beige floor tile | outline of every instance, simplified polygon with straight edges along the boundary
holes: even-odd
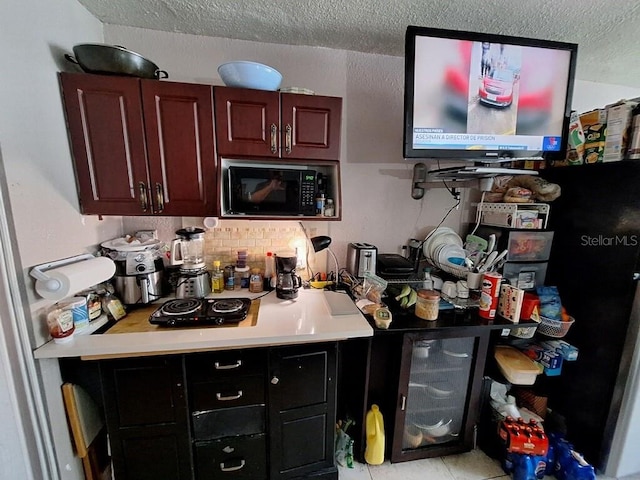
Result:
[[[378,466],[372,466],[356,462],[353,469],[339,467],[339,480],[475,480],[511,480],[511,476],[505,474],[499,462],[489,457],[480,448],[463,454],[390,464],[389,460]],[[640,480],[640,475],[631,475],[617,480]],[[615,478],[599,475],[596,480],[616,480]],[[545,476],[543,480],[556,480],[554,476]]]
[[[455,480],[445,465],[441,458],[430,458],[406,462],[394,463],[392,464],[387,461],[383,464],[378,466],[369,466],[369,471],[373,480],[423,480],[427,479],[448,480]]]
[[[362,463],[354,462],[353,467],[354,468],[350,468],[339,466],[338,467],[339,480],[371,480],[371,476],[367,465]]]
[[[498,478],[504,476],[505,474],[498,461],[492,459],[479,449],[477,449],[461,454],[442,457],[443,462],[456,480],[480,480]]]

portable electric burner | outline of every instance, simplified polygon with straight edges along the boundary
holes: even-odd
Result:
[[[154,312],[150,316],[149,320],[152,324],[175,327],[197,325],[202,326],[209,325],[218,326],[228,324],[236,324],[245,319],[251,305],[251,300],[247,298],[228,298],[216,299],[180,298],[173,300],[167,301]]]

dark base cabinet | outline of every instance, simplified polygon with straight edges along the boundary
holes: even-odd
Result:
[[[272,444],[271,467],[271,478],[293,478],[303,476],[324,469],[334,469],[334,436],[336,403],[337,363],[336,345],[320,345],[311,346],[274,348],[270,350],[269,400],[270,435]]]
[[[106,421],[110,441],[114,475],[116,479],[147,480],[189,480],[193,478],[189,419],[187,407],[182,356],[171,356],[101,361],[100,369]]]
[[[194,443],[195,463],[195,478],[216,480],[221,479],[233,479],[262,480],[267,478],[267,465],[266,442],[265,434],[234,437],[229,437],[212,441],[198,441]]]
[[[377,404],[383,416],[385,431],[385,457],[392,462],[399,462],[459,453],[473,449],[482,393],[482,378],[491,330],[485,327],[457,326],[453,328],[428,329],[422,328],[377,331],[370,343],[368,361],[354,368],[367,377],[363,406],[358,410],[361,398],[352,399],[350,413],[356,417],[356,427],[352,433],[356,438],[354,453],[358,460],[363,461],[366,444],[365,417],[372,404]],[[355,345],[358,351],[368,348],[364,345]],[[349,378],[341,378],[341,384],[349,383]]]
[[[189,480],[322,478],[338,480],[333,454],[336,416],[337,343],[214,352],[157,357],[105,360],[99,363],[107,424],[116,480]]]

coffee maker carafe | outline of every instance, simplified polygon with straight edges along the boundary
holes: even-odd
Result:
[[[275,254],[276,276],[277,280],[276,285],[276,297],[283,299],[293,299],[298,297],[298,289],[302,286],[301,278],[295,273],[295,269],[297,262],[297,256],[280,256]]]
[[[173,240],[171,244],[171,265],[180,265],[180,274],[178,278],[176,289],[176,298],[203,298],[210,293],[210,277],[204,259],[204,238],[205,230],[197,227],[188,227],[175,231],[178,238]]]

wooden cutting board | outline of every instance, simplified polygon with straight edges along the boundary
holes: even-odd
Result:
[[[124,333],[129,333],[152,332],[160,330],[166,330],[168,327],[154,325],[149,322],[149,318],[154,311],[158,309],[160,305],[156,304],[129,311],[126,317],[118,321],[115,325],[105,332],[105,334]],[[242,321],[236,324],[218,326],[215,328],[228,328],[247,327],[256,326],[260,301],[261,300],[257,299],[252,301],[247,317]],[[202,327],[170,327],[172,329],[181,329],[200,328]]]

